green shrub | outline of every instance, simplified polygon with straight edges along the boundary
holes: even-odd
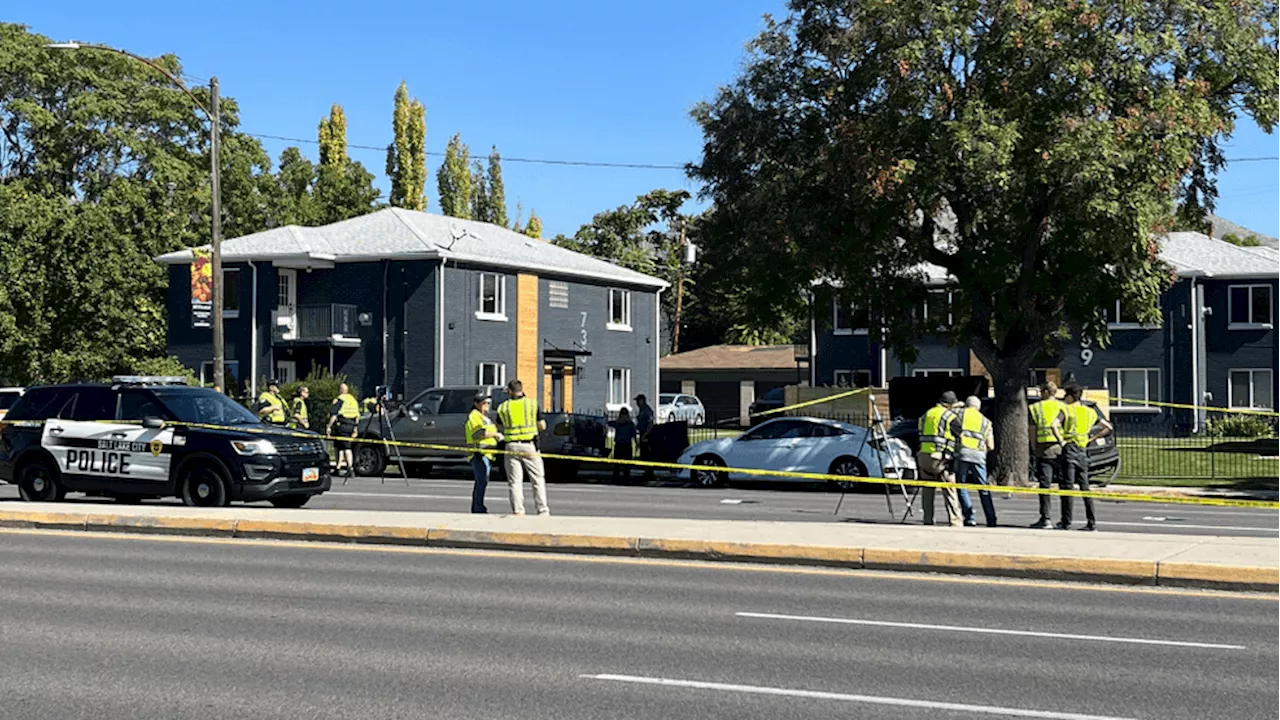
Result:
[[[332,402],[339,395],[338,386],[346,381],[346,376],[341,374],[331,374],[326,368],[313,363],[311,370],[305,379],[281,385],[281,394],[287,404],[291,404],[293,399],[297,397],[301,387],[306,386],[311,391],[307,406],[311,429],[322,431],[327,420]],[[359,399],[356,389],[350,388],[351,393]]]
[[[1226,416],[1208,421],[1206,425],[1206,434],[1212,437],[1245,438],[1251,438],[1270,437],[1275,433],[1275,428],[1271,420],[1265,416],[1242,414]]]

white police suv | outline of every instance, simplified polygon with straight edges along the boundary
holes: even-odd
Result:
[[[108,384],[73,384],[29,388],[0,423],[0,481],[18,484],[21,496],[28,501],[58,501],[69,491],[133,502],[146,498],[178,497],[191,506],[222,506],[231,501],[270,501],[274,506],[296,508],[330,488],[329,456],[320,435],[262,424],[252,412],[225,396],[210,389],[186,386],[182,378],[123,376]]]

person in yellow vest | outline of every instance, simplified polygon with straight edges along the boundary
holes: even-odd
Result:
[[[956,483],[988,485],[986,466],[987,456],[995,447],[992,424],[981,411],[981,402],[976,396],[968,396],[965,402],[965,407],[957,413],[951,424],[952,432],[958,444],[955,459]],[[979,494],[987,527],[997,527],[997,518],[991,495],[987,490],[980,490]],[[972,518],[966,518],[966,525],[972,524]]]
[[[299,389],[299,395],[291,402],[291,427],[302,429],[309,429],[309,425],[307,401],[309,397],[309,388],[304,386]]]
[[[473,472],[474,480],[470,512],[478,514],[488,513],[484,502],[485,494],[490,475],[491,464],[495,456],[493,450],[503,437],[488,415],[491,407],[491,397],[487,390],[478,391],[473,400],[473,408],[469,414],[464,429],[466,441],[473,451],[469,458]]]
[[[1093,408],[1083,403],[1083,388],[1078,385],[1070,385],[1065,389],[1064,426],[1065,446],[1063,456],[1064,471],[1060,484],[1061,489],[1076,489],[1089,492],[1088,459],[1087,449],[1092,440],[1109,434],[1112,430],[1112,425]],[[1072,523],[1072,497],[1063,496],[1062,501],[1062,518],[1055,528],[1069,530]],[[1096,520],[1092,498],[1085,497],[1084,501],[1087,523],[1083,530],[1096,531]]]
[[[265,422],[278,425],[284,425],[286,421],[286,405],[279,393],[278,381],[274,379],[268,381],[268,388],[260,394],[255,407],[258,416]]]
[[[955,477],[951,470],[951,461],[954,450],[954,439],[951,432],[951,421],[954,415],[951,408],[957,401],[956,393],[947,391],[942,394],[937,404],[928,410],[918,421],[920,447],[917,457],[917,466],[922,480],[954,483]],[[962,526],[962,517],[972,514],[971,505],[968,513],[962,513],[959,493],[963,493],[965,504],[970,505],[967,491],[948,488],[943,490],[949,525],[956,527]],[[921,494],[925,525],[934,525],[936,488],[923,487]]]
[[[1048,380],[1040,388],[1040,400],[1029,407],[1029,435],[1036,477],[1040,489],[1052,488],[1056,476],[1062,476],[1063,428],[1065,404],[1056,398],[1058,389],[1054,382]],[[1039,519],[1030,527],[1040,529],[1050,527],[1051,499],[1048,494],[1039,496]],[[1063,497],[1063,508],[1070,499]]]
[[[337,470],[340,475],[345,467],[346,471],[344,482],[353,476],[353,460],[352,443],[348,438],[356,438],[360,410],[358,402],[349,392],[349,387],[345,382],[339,385],[339,394],[332,403],[330,410],[330,417],[325,433],[335,437],[335,447],[337,451]],[[337,429],[335,434],[335,424]]]
[[[509,397],[498,408],[498,424],[506,443],[504,463],[513,515],[524,516],[523,477],[526,473],[533,487],[536,510],[539,516],[550,515],[546,497],[544,468],[542,459],[538,452],[537,443],[538,433],[547,428],[536,402],[524,394],[522,381],[513,379],[505,388]]]

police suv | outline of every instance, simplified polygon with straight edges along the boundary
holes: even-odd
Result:
[[[114,378],[112,384],[61,385],[29,388],[0,423],[0,481],[18,484],[21,496],[27,501],[59,501],[69,490],[131,502],[147,498],[177,496],[190,506],[222,506],[231,501],[269,501],[277,507],[297,508],[330,488],[329,454],[317,433],[297,433],[261,423],[254,414],[231,399],[210,389],[186,386],[182,378],[125,376]]]

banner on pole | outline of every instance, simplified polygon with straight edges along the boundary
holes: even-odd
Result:
[[[212,257],[210,249],[193,249],[193,261],[191,267],[191,284],[192,328],[206,328],[211,326],[213,291]]]

